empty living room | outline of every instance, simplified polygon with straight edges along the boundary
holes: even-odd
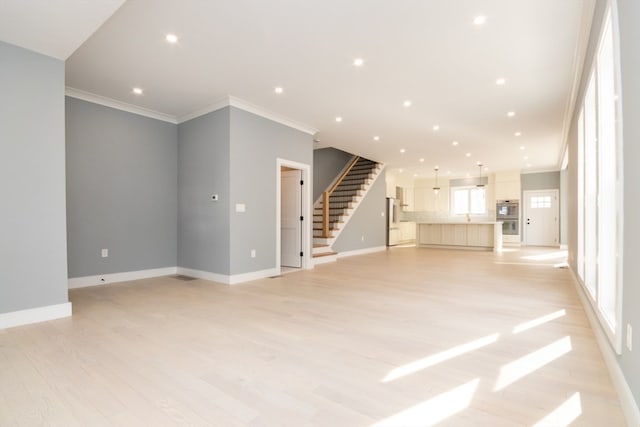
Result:
[[[640,426],[640,359],[638,355],[640,320],[640,234],[637,196],[640,93],[640,3],[632,0],[535,0],[325,1],[11,0],[0,2],[0,178],[2,194],[0,249],[0,426]]]

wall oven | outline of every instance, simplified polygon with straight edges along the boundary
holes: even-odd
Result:
[[[501,200],[496,202],[496,221],[502,221],[503,235],[519,235],[519,200]]]
[[[518,235],[519,233],[519,220],[507,219],[503,219],[502,222],[502,234],[505,235]]]

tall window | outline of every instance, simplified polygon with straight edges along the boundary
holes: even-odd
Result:
[[[622,289],[619,274],[618,254],[620,246],[619,229],[618,157],[621,147],[617,126],[619,118],[617,92],[615,47],[612,18],[609,10],[604,23],[602,34],[595,60],[595,65],[587,86],[578,123],[578,213],[577,266],[578,274],[589,296],[600,321],[615,348],[620,351],[621,319],[621,309],[618,297]]]
[[[487,213],[486,196],[486,192],[484,187],[468,186],[470,187],[452,187],[451,192],[451,210],[454,215],[463,215],[467,214],[474,215],[483,215]]]

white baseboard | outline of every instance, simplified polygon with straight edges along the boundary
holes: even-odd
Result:
[[[622,411],[629,426],[640,426],[640,410],[622,371],[618,362],[617,357],[606,336],[602,330],[599,322],[591,304],[585,295],[574,270],[570,267],[573,278],[574,285],[579,296],[585,311],[599,347],[620,401]]]
[[[0,314],[0,329],[4,329],[24,325],[67,317],[71,316],[72,312],[72,303],[69,302],[65,303],[34,308]]]
[[[177,273],[188,276],[230,285],[256,280],[278,275],[280,274],[280,268],[275,268],[268,269],[252,272],[233,275],[223,275],[199,270],[177,267]]]
[[[366,254],[384,251],[388,248],[385,246],[376,246],[378,247],[373,247],[361,249],[342,252],[337,253],[337,258],[341,258]]]
[[[101,285],[112,283],[136,280],[175,274],[177,273],[177,267],[166,267],[168,268],[163,268],[143,270],[109,274],[92,276],[88,276],[76,278],[70,278],[68,282],[69,289],[70,289]]]

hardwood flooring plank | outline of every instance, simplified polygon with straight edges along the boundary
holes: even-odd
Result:
[[[501,254],[406,247],[344,259],[280,277],[230,286],[199,280],[185,281],[164,277],[70,291],[74,317],[0,331],[0,425],[205,426],[370,426],[412,416],[416,425],[483,426],[530,426],[552,414],[565,403],[580,404],[574,423],[581,426],[625,426],[618,399],[568,270],[552,267],[556,261],[537,261],[531,255],[547,255],[551,250],[524,248]],[[441,409],[460,392],[450,413],[438,420],[424,409]]]

